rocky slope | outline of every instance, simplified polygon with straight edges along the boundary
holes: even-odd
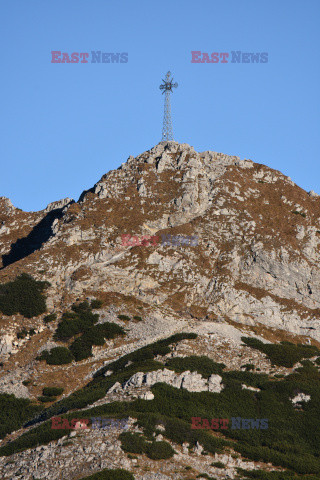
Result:
[[[20,271],[31,272],[36,278],[49,280],[52,284],[48,306],[59,308],[65,303],[89,292],[112,292],[133,297],[149,305],[160,305],[179,315],[191,315],[197,318],[221,318],[251,325],[262,324],[286,330],[298,335],[305,334],[319,341],[319,285],[320,201],[318,195],[304,191],[279,172],[254,162],[213,152],[196,153],[189,145],[172,142],[163,142],[136,158],[130,157],[118,170],[109,172],[91,189],[83,193],[77,203],[67,199],[41,212],[29,213],[18,211],[11,206],[9,200],[2,199],[2,226],[0,231],[2,262],[6,267],[0,271],[0,281],[12,278]],[[133,236],[151,235],[198,236],[198,246],[176,245],[147,245],[123,246],[121,237],[124,233]],[[50,219],[41,245],[32,254],[32,235],[52,211],[56,215]],[[24,242],[24,248],[18,248],[18,258],[24,250],[26,257],[15,260],[16,244]]]
[[[0,371],[0,391],[35,400],[45,385],[64,387],[64,398],[89,382],[100,367],[140,348],[179,332],[197,333],[197,339],[178,342],[168,355],[155,359],[164,364],[169,358],[205,355],[216,362],[223,362],[228,372],[253,363],[262,374],[286,376],[293,372],[292,368],[276,365],[262,352],[242,345],[241,336],[251,336],[266,343],[284,341],[320,346],[320,267],[320,197],[313,192],[307,193],[280,172],[248,160],[209,151],[198,153],[190,145],[173,142],[162,142],[135,158],[131,157],[116,170],[106,174],[90,190],[84,191],[77,202],[68,198],[51,204],[41,212],[24,212],[14,207],[8,199],[0,197],[0,284],[12,280],[23,271],[37,279],[51,282],[47,292],[47,311],[57,313],[57,320],[44,325],[42,315],[28,320],[19,314],[7,316],[0,313],[0,360],[3,364]],[[106,466],[123,467],[135,472],[138,480],[195,478],[201,471],[220,479],[236,477],[236,466],[248,469],[274,469],[270,462],[245,461],[233,450],[216,455],[214,459],[202,455],[200,443],[193,452],[172,442],[176,455],[163,463],[161,475],[149,458],[138,462],[122,453],[115,429],[106,443],[103,432],[79,432],[42,447],[33,448],[7,458],[0,456],[0,471],[3,479],[62,478],[78,479]],[[111,321],[125,328],[127,336],[107,341],[105,345],[93,347],[93,357],[68,365],[48,365],[35,359],[41,351],[61,344],[52,338],[60,317],[76,301],[94,298],[103,300],[99,323]],[[91,405],[98,407],[110,402],[140,398],[150,401],[155,397],[149,389],[159,381],[189,392],[224,392],[224,385],[216,374],[206,379],[196,372],[186,371],[174,374],[165,369],[156,369],[148,373],[139,370],[124,382],[114,384],[101,399]],[[0,440],[0,447],[17,438],[31,427],[25,427]],[[16,338],[22,327],[35,329],[34,335]],[[123,244],[124,235],[137,238],[134,245]],[[185,469],[191,457],[195,476]],[[197,242],[179,244],[179,240],[193,237]],[[242,388],[257,392],[261,390],[243,383]],[[224,463],[225,469],[213,466],[212,461]],[[119,314],[130,315],[131,321],[119,318]]]

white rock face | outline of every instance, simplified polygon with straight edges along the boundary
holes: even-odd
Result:
[[[121,384],[118,382],[117,382],[108,390],[107,394],[108,392],[108,394],[118,390],[121,389]]]
[[[312,197],[319,197],[319,194],[318,194],[312,190],[310,191],[309,192],[309,196]]]
[[[244,384],[242,384],[242,389],[245,389],[258,392],[261,391],[259,388],[251,387],[253,386],[248,386]]]
[[[153,371],[146,373],[142,372],[138,372],[134,375],[121,386],[124,391],[133,388],[139,388],[145,386],[151,386],[157,383],[162,382],[177,388],[183,388],[191,392],[196,392],[207,391],[219,393],[223,390],[222,377],[218,375],[211,375],[208,380],[204,378],[196,372],[186,371],[180,374],[177,374],[173,371],[166,368],[162,370]],[[119,388],[120,385],[114,384],[109,391],[112,389]]]
[[[148,392],[147,392],[139,396],[140,399],[147,400],[153,400],[154,398],[154,394],[150,391]]]
[[[74,203],[74,200],[68,197],[67,198],[49,203],[44,211],[45,212],[47,213],[51,211],[56,209],[61,208],[72,203]]]
[[[297,405],[303,402],[307,402],[310,401],[311,397],[312,396],[302,393],[300,393],[291,399],[291,402],[295,405]]]
[[[0,342],[0,355],[4,355],[12,352],[14,337],[15,336],[8,334],[1,337]]]

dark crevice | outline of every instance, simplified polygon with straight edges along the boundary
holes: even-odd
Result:
[[[78,203],[83,201],[85,197],[88,193],[94,193],[95,191],[95,186],[93,186],[93,187],[87,190],[84,190],[81,194],[78,200]]]
[[[51,227],[55,219],[60,219],[63,215],[62,211],[64,207],[53,210],[47,213],[45,217],[31,230],[27,237],[19,239],[14,243],[11,246],[10,252],[2,256],[2,263],[3,267],[1,269],[5,268],[9,265],[14,263],[28,256],[37,250],[40,249],[43,244],[48,241],[53,234]]]

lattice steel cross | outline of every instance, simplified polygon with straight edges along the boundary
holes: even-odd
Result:
[[[169,140],[173,140],[172,122],[171,115],[171,108],[170,93],[173,92],[172,88],[177,88],[178,84],[173,82],[173,76],[170,81],[171,72],[169,70],[166,75],[165,79],[166,80],[162,79],[163,83],[159,87],[165,94],[164,117],[163,122],[162,137],[162,141]]]

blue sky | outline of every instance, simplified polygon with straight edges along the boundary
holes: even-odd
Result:
[[[9,197],[15,206],[30,211],[42,210],[48,203],[68,196],[77,200],[82,191],[91,187],[103,174],[125,162],[129,155],[138,155],[161,141],[164,97],[158,88],[167,70],[171,70],[179,86],[172,96],[174,140],[192,145],[198,151],[211,150],[250,159],[281,171],[292,178],[300,187],[320,193],[319,138],[320,86],[320,31],[319,26],[320,4],[319,0],[197,0],[149,1],[144,0],[111,2],[107,0],[2,0],[0,18],[1,68],[0,160],[1,164],[0,195]],[[268,63],[191,63],[191,51],[211,52],[268,52]],[[51,63],[51,51],[90,53],[88,63]],[[111,53],[128,52],[128,63],[91,63],[91,50]]]

